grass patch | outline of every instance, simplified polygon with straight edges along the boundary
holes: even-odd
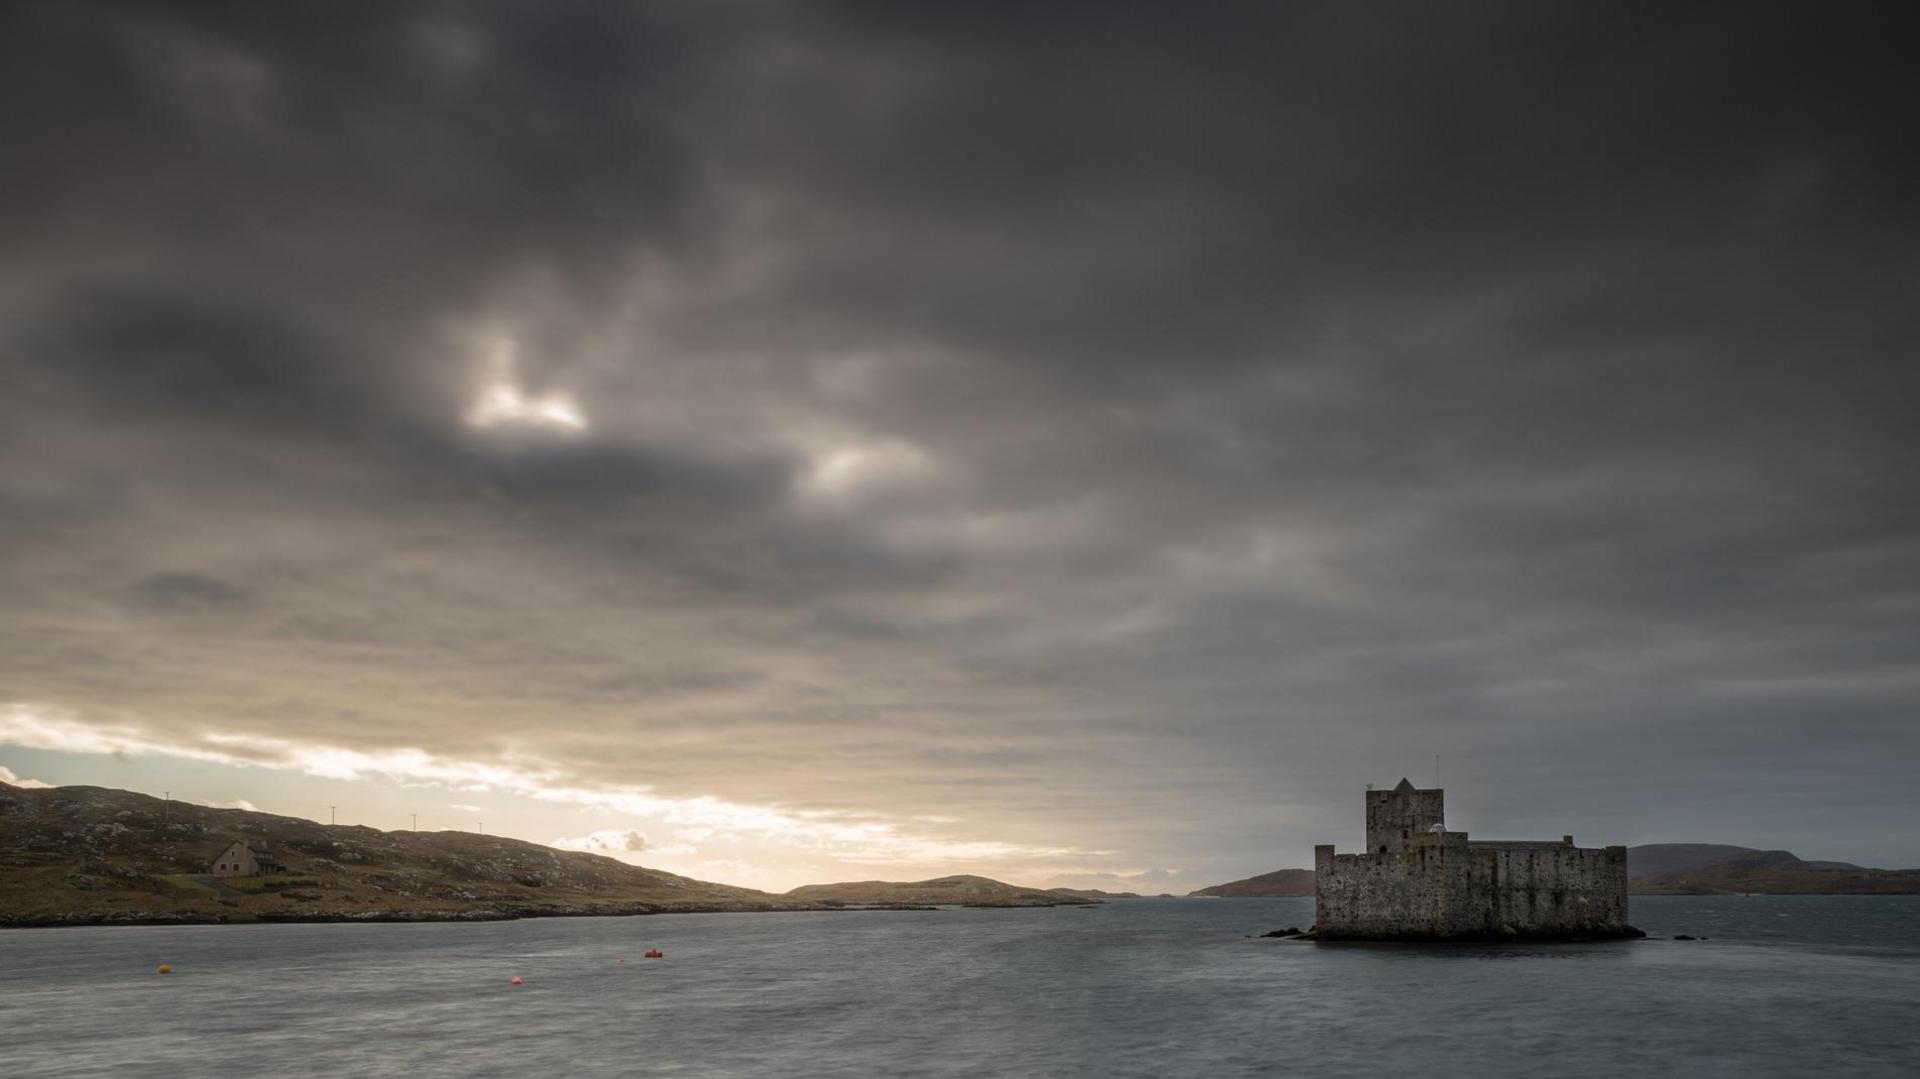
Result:
[[[233,890],[251,894],[269,893],[296,887],[320,887],[320,882],[310,877],[280,876],[263,876],[259,877],[228,877],[219,879],[222,885]]]
[[[197,879],[195,875],[187,874],[158,875],[152,878],[162,883],[186,891],[207,896],[217,896],[221,893],[209,884]]]

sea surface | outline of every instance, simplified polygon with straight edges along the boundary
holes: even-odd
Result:
[[[690,915],[455,924],[191,926],[0,931],[0,1076],[421,1076],[1174,1076],[1920,1076],[1920,897],[1651,897],[1632,900],[1634,922],[1658,937],[1687,933],[1710,940],[1523,946],[1318,945],[1250,936],[1312,921],[1311,899],[1119,900],[1094,909]]]

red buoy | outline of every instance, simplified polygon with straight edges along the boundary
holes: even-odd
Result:
[[[513,976],[510,980],[510,984],[517,986],[523,984],[523,979],[519,976]]]
[[[664,952],[658,949],[649,949],[644,954],[644,958],[655,959],[664,958]]]

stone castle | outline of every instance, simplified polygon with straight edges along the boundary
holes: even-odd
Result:
[[[1605,939],[1643,936],[1628,923],[1626,847],[1576,848],[1570,835],[1558,841],[1481,841],[1445,829],[1443,789],[1420,790],[1404,779],[1394,789],[1366,791],[1367,848],[1364,853],[1335,855],[1333,845],[1316,845],[1316,938],[1323,940],[1415,940]]]

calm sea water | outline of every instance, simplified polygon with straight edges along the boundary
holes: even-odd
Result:
[[[1327,945],[1248,938],[1250,934],[1311,921],[1311,900],[1140,900],[1079,909],[668,916],[472,924],[105,928],[0,932],[0,1073],[9,1076],[794,1076],[1385,1076],[1920,1076],[1920,897],[1636,898],[1633,919],[1653,934],[1692,933],[1712,940],[1514,947]],[[642,960],[646,947],[664,948],[665,960]]]

